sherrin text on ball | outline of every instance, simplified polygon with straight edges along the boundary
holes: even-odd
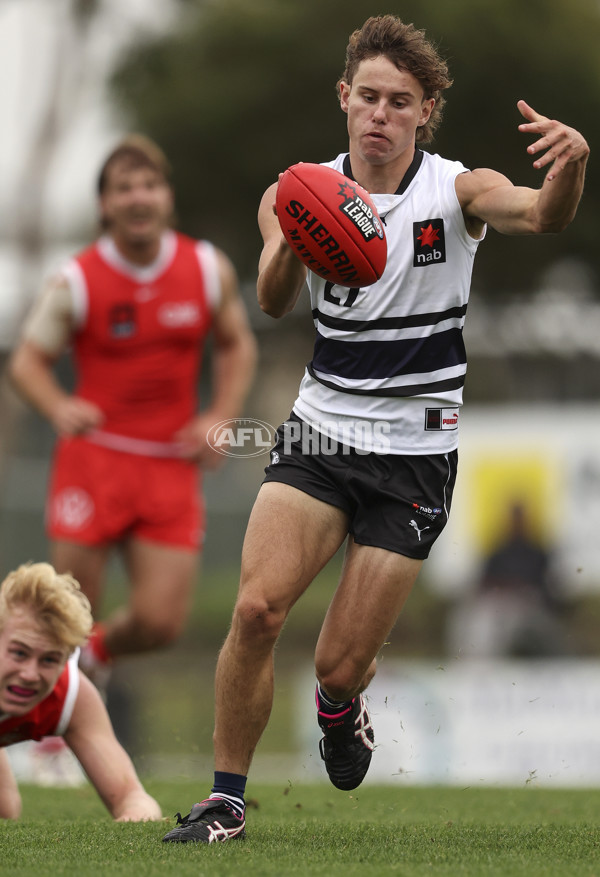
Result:
[[[276,210],[283,233],[288,243],[304,264],[313,272],[334,284],[349,287],[362,287],[372,285],[382,276],[387,260],[387,244],[383,224],[368,192],[352,180],[330,167],[311,163],[299,163],[288,168],[281,178],[276,195]]]

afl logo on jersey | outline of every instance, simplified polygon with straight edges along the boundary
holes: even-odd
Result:
[[[180,328],[197,325],[200,321],[200,309],[198,303],[193,301],[186,302],[176,302],[163,305],[158,312],[158,320],[161,325],[170,328]]]
[[[444,224],[443,218],[435,218],[413,223],[413,234],[414,254],[413,267],[425,267],[430,265],[444,263],[446,259]]]

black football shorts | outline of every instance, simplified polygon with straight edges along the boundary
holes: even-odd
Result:
[[[360,452],[346,445],[336,445],[292,413],[287,421],[279,427],[264,481],[285,483],[346,512],[349,517],[349,531],[356,543],[382,548],[416,559],[425,559],[448,520],[457,468],[458,454],[456,450],[446,454],[416,455],[383,454]]]

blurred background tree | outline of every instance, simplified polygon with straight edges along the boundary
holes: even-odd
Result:
[[[326,161],[346,148],[345,117],[339,109],[334,86],[342,70],[348,35],[371,14],[394,13],[424,29],[448,60],[455,83],[449,92],[444,121],[431,150],[462,161],[469,167],[488,166],[503,172],[516,184],[539,186],[542,175],[533,171],[526,149],[528,139],[518,131],[517,99],[524,98],[540,112],[560,119],[584,131],[594,147],[600,91],[600,8],[596,0],[507,0],[494,4],[473,0],[426,4],[410,0],[388,0],[385,7],[363,0],[252,0],[180,0],[181,16],[175,30],[136,45],[111,80],[113,93],[128,123],[160,141],[175,167],[180,226],[191,234],[208,236],[232,255],[243,278],[254,276],[260,243],[255,214],[262,193],[282,169],[297,161]],[[565,254],[597,267],[595,222],[600,206],[598,171],[592,162],[577,224],[558,237],[506,240],[495,234],[493,244],[480,248],[473,286],[495,294],[527,290],[534,287],[548,264]]]

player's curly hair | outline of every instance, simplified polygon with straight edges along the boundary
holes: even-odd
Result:
[[[20,566],[6,577],[0,586],[0,630],[3,629],[7,616],[16,609],[23,607],[30,610],[39,623],[57,643],[65,646],[71,651],[84,643],[89,635],[92,625],[92,616],[90,604],[86,596],[82,592],[79,584],[70,574],[58,574],[49,563],[28,563]]]
[[[346,52],[346,65],[344,71],[337,84],[338,96],[341,81],[351,85],[359,64],[364,60],[383,55],[389,59],[398,69],[406,70],[418,80],[423,88],[425,99],[435,98],[435,105],[427,123],[417,129],[416,140],[420,143],[427,143],[431,141],[441,121],[445,99],[441,92],[452,85],[452,81],[449,77],[447,64],[438,53],[437,48],[425,37],[425,31],[416,29],[413,24],[406,24],[396,16],[389,14],[369,18],[362,27],[351,34]]]

